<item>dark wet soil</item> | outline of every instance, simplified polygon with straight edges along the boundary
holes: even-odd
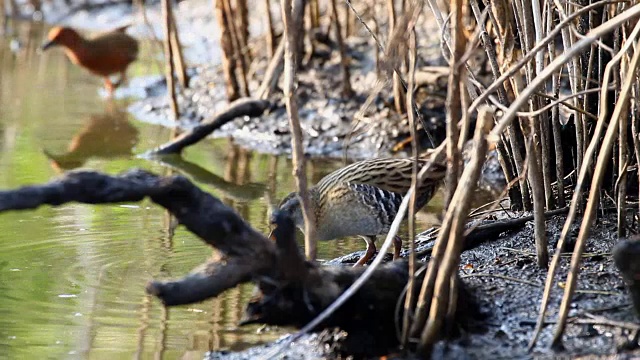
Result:
[[[464,281],[473,289],[477,290],[482,308],[489,314],[486,324],[488,331],[484,334],[473,334],[464,340],[465,347],[471,352],[473,358],[530,358],[536,356],[558,356],[613,355],[617,353],[617,348],[630,337],[629,331],[617,327],[597,324],[600,318],[618,321],[637,322],[620,275],[613,263],[610,251],[617,241],[615,216],[605,216],[592,228],[583,259],[576,292],[569,315],[570,321],[566,329],[563,343],[566,350],[561,352],[552,352],[549,348],[555,327],[555,322],[570,262],[570,253],[562,257],[552,294],[547,318],[550,323],[546,325],[532,354],[526,351],[534,329],[547,272],[536,266],[533,224],[529,223],[521,231],[481,245],[462,254],[461,265]],[[551,249],[555,249],[564,221],[564,216],[557,216],[547,222],[547,233]],[[596,319],[593,324],[578,324]]]
[[[615,322],[640,324],[635,314],[618,270],[614,266],[610,251],[617,241],[615,215],[602,216],[593,228],[584,254],[576,292],[574,296],[563,341],[564,350],[550,350],[550,344],[555,328],[555,322],[570,262],[570,253],[563,255],[547,313],[547,322],[532,353],[527,351],[535,326],[547,272],[536,266],[533,223],[529,223],[515,232],[502,234],[499,238],[487,241],[463,253],[461,257],[460,273],[465,283],[476,296],[482,311],[487,317],[480,323],[482,331],[464,334],[459,338],[438,346],[434,355],[439,358],[498,359],[569,358],[596,358],[616,356],[616,358],[628,359],[640,357],[640,349],[630,350],[625,347],[634,335],[633,331]],[[323,336],[310,335],[293,345],[282,355],[288,358],[303,359],[332,358],[332,353],[322,353],[328,347]],[[211,359],[247,359],[273,349],[273,343],[263,347],[232,354],[211,354]],[[565,219],[563,214],[547,221],[550,249],[554,250]],[[359,258],[359,252],[341,258],[346,262]],[[422,247],[428,246],[429,237],[422,237]],[[577,234],[578,226],[574,226],[573,237]]]

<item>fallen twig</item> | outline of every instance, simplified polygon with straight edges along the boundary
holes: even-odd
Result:
[[[145,154],[147,156],[174,154],[181,153],[183,149],[198,142],[223,125],[233,120],[238,117],[245,116],[257,117],[264,113],[269,107],[271,103],[269,101],[249,98],[241,98],[230,104],[229,108],[213,117],[204,121],[192,129],[183,133],[173,140]]]

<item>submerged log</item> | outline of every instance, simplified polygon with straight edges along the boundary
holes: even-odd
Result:
[[[0,191],[0,211],[31,209],[47,204],[55,206],[70,202],[93,204],[141,201],[146,197],[170,211],[182,225],[217,250],[216,256],[182,279],[171,281],[150,281],[146,289],[168,306],[198,302],[217,295],[239,284],[251,281],[257,285],[258,293],[247,306],[243,324],[258,323],[302,327],[329,305],[353,283],[365,268],[323,266],[304,260],[295,240],[295,228],[290,218],[276,211],[271,223],[276,226],[270,240],[252,228],[235,212],[213,196],[201,190],[182,176],[160,177],[142,170],[133,170],[115,177],[91,171],[71,172],[59,179],[43,185],[29,186],[10,191]],[[314,330],[338,327],[348,334],[341,344],[344,351],[357,355],[382,354],[397,346],[396,322],[400,317],[398,304],[402,303],[408,278],[408,266],[406,261],[397,261],[382,266],[362,288],[336,312]],[[455,319],[447,319],[450,325],[467,323],[467,318],[478,314],[472,297],[460,286],[465,295],[457,297],[460,302]]]
[[[181,153],[183,149],[198,142],[225,124],[239,117],[244,116],[256,117],[261,115],[270,107],[271,103],[266,100],[247,98],[242,98],[235,101],[224,111],[202,122],[191,130],[184,132],[176,138],[147,153],[147,155],[158,155],[177,154]]]

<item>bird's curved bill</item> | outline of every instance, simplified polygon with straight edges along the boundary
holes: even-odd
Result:
[[[47,41],[41,46],[41,50],[46,50],[51,47],[56,45],[57,44],[53,41]]]

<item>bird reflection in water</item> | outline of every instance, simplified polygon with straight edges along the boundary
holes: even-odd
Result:
[[[52,168],[58,172],[62,172],[80,167],[91,158],[101,158],[106,159],[122,157],[129,157],[133,155],[132,150],[138,141],[139,130],[131,124],[127,118],[127,113],[111,102],[104,113],[98,114],[91,114],[85,125],[71,140],[65,153],[61,154],[53,154],[44,148],[43,153],[50,159]]]

